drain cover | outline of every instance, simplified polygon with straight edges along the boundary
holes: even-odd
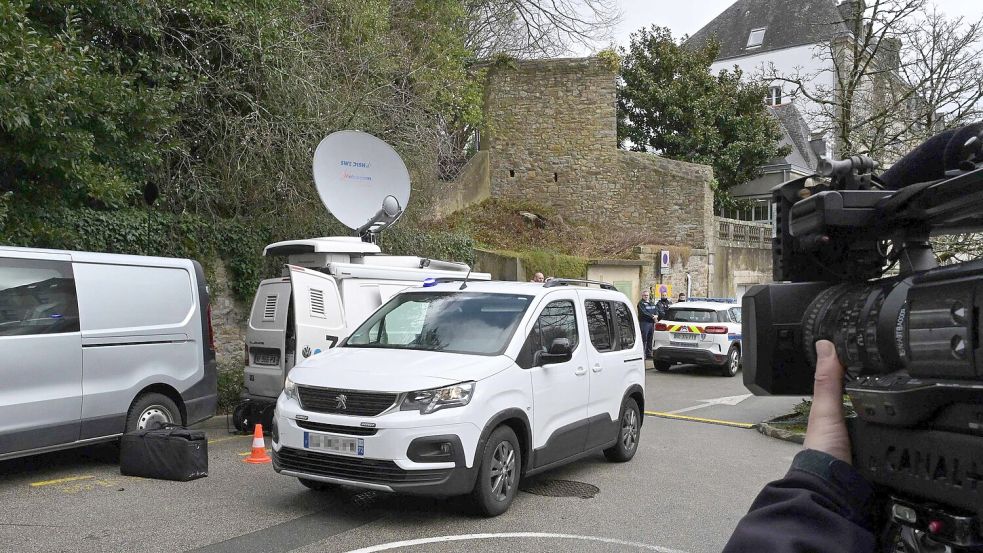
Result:
[[[524,492],[536,495],[551,497],[578,497],[584,499],[592,498],[600,491],[598,487],[587,483],[567,480],[537,480],[524,483],[520,488]]]

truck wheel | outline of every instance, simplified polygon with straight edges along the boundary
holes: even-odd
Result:
[[[481,454],[477,480],[472,495],[473,504],[481,515],[491,517],[497,516],[507,511],[517,493],[521,466],[521,451],[514,431],[510,427],[502,425],[495,429],[489,437]]]
[[[606,458],[613,462],[626,462],[632,459],[637,451],[639,441],[641,421],[639,409],[635,400],[629,397],[624,399],[621,409],[621,414],[617,444],[603,451]]]
[[[669,371],[673,363],[666,361],[654,360],[654,366],[656,370],[661,372],[665,372]]]
[[[129,432],[146,429],[153,429],[163,424],[183,424],[180,411],[176,404],[168,397],[158,393],[144,393],[135,399],[128,412],[126,420],[125,431]]]
[[[252,419],[253,417],[252,413],[253,411],[251,404],[248,402],[244,402],[237,405],[234,410],[232,416],[233,425],[238,432],[250,434],[253,432],[253,427],[255,423]]]
[[[721,374],[726,377],[732,377],[736,375],[739,369],[741,360],[741,351],[733,345],[728,352],[726,363],[722,367]]]

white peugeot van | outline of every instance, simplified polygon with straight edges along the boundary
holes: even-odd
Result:
[[[277,404],[272,432],[274,469],[315,490],[344,485],[387,491],[451,496],[471,493],[478,511],[491,517],[505,512],[514,498],[520,478],[602,451],[612,461],[630,461],[637,449],[644,406],[643,348],[634,311],[627,298],[609,284],[557,279],[545,283],[471,282],[456,280],[403,291],[386,302],[337,347],[303,361],[290,372]]]
[[[192,424],[214,415],[217,402],[217,377],[209,311],[209,298],[201,265],[192,260],[52,250],[0,247],[0,459],[112,440],[128,431],[160,423]]]

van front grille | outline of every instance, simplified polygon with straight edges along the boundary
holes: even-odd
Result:
[[[304,409],[316,412],[357,416],[375,416],[381,414],[395,404],[398,395],[394,393],[370,392],[302,386],[298,386],[298,392],[301,405]]]
[[[279,451],[273,452],[276,463],[282,469],[310,474],[378,484],[422,484],[439,482],[447,478],[452,469],[406,470],[401,468],[392,461],[343,456],[286,447],[282,447]]]
[[[320,432],[341,434],[359,436],[373,436],[378,432],[378,428],[370,428],[328,424],[309,421],[305,421],[297,420],[296,423],[300,428]]]

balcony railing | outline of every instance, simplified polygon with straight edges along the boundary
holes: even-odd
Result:
[[[716,217],[717,229],[717,237],[719,241],[730,243],[737,246],[771,249],[771,225],[767,223],[761,223]]]

